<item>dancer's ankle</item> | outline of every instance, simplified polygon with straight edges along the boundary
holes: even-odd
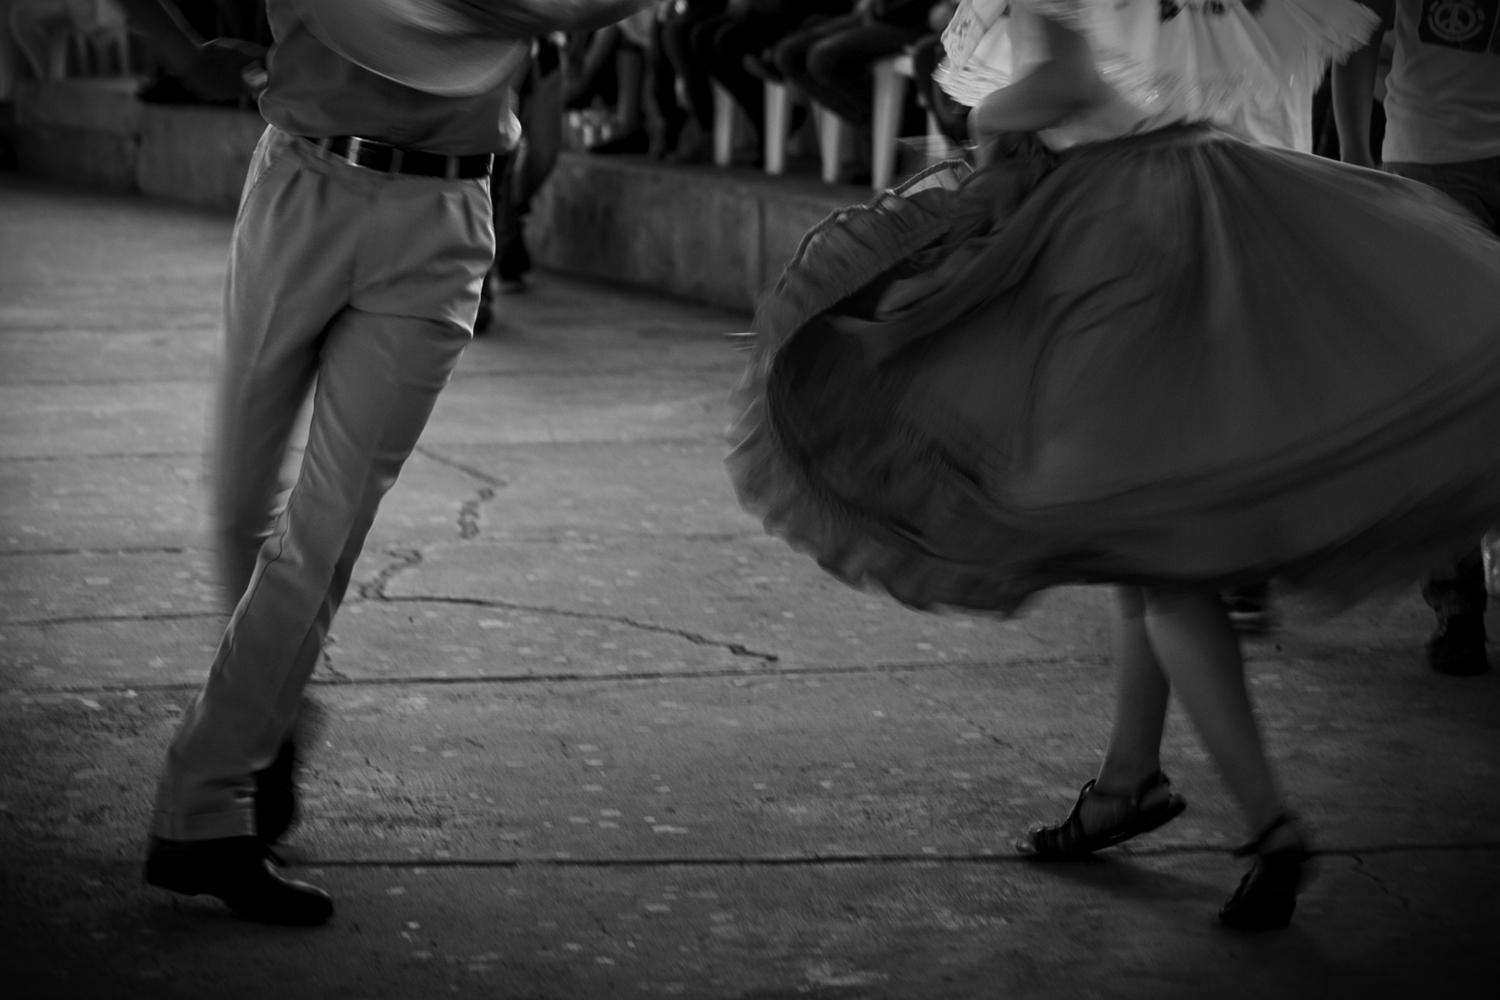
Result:
[[[1142,791],[1143,787],[1160,773],[1160,763],[1158,758],[1123,760],[1105,759],[1095,779],[1095,787],[1098,792],[1111,796],[1131,797]]]

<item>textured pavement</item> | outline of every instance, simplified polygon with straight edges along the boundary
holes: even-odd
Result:
[[[1290,931],[1249,938],[1221,931],[1213,916],[1243,867],[1226,852],[1241,836],[1234,810],[1186,722],[1174,709],[1163,759],[1191,810],[1170,827],[1090,864],[1036,867],[1010,847],[1032,821],[1061,817],[1105,744],[1110,706],[1106,593],[1058,590],[1017,621],[921,615],[837,585],[738,511],[722,469],[725,400],[742,360],[723,340],[745,317],[542,273],[530,295],[501,299],[496,330],[473,343],[376,525],[313,686],[328,718],[303,779],[306,820],[287,840],[286,861],[336,895],[335,921],[312,932],[246,925],[208,899],[182,900],[144,887],[138,873],[153,780],[175,720],[201,680],[223,619],[205,536],[202,450],[229,219],[147,200],[94,196],[0,173],[0,989],[12,997],[614,998],[1492,997],[1500,964],[1500,674],[1461,680],[1430,674],[1420,659],[1429,616],[1414,591],[1316,622],[1283,605],[1284,627],[1246,647],[1271,750],[1318,840],[1318,871]]]

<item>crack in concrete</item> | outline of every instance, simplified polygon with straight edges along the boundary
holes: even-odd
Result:
[[[509,484],[507,480],[427,448],[419,447],[414,452],[442,466],[455,470],[484,484],[472,499],[464,501],[460,506],[458,516],[458,532],[461,539],[467,541],[479,537],[481,531],[479,519],[483,505],[493,499],[499,490],[506,488]]]
[[[130,461],[166,459],[182,460],[193,459],[202,460],[202,452],[107,452],[99,453],[81,452],[64,454],[5,455],[6,464],[34,463],[43,464],[57,464],[71,462],[78,463],[115,460]]]
[[[770,663],[781,662],[778,654],[756,650],[739,643],[716,639],[684,629],[638,621],[627,616],[583,611],[476,598],[466,598],[426,595],[419,597],[392,597],[383,594],[380,599],[388,604],[431,602],[555,616],[583,621],[613,623],[641,631],[675,637],[702,647],[723,649],[732,655]]]
[[[311,868],[388,869],[425,868],[578,868],[601,869],[619,868],[889,866],[930,866],[934,864],[995,865],[1035,865],[1032,859],[1016,852],[981,851],[963,852],[824,852],[768,854],[590,858],[545,856],[402,859],[361,858],[353,859],[301,859],[298,864]],[[1391,850],[1428,853],[1471,853],[1500,850],[1500,841],[1473,845],[1462,844],[1405,846]],[[1226,854],[1227,848],[1205,847],[1165,848],[1139,854],[1144,855],[1183,857]],[[1315,851],[1319,856],[1344,855],[1358,858],[1354,851]]]
[[[627,673],[592,674],[573,672],[515,675],[466,675],[435,677],[406,676],[362,678],[350,677],[337,683],[313,679],[310,686],[364,688],[420,686],[435,687],[496,685],[591,683],[616,684],[666,680],[736,680],[876,676],[946,667],[952,664],[917,664],[864,665],[769,669],[742,669],[730,672],[720,669],[689,671],[642,671]],[[196,690],[199,685],[191,682],[148,682],[92,685],[70,685],[22,689],[35,696],[103,696],[117,694],[135,695],[140,692],[174,692]]]
[[[1014,744],[991,732],[987,726],[977,721],[966,712],[946,699],[933,699],[940,704],[973,731],[978,733],[989,743],[994,746],[1009,749],[1013,748]],[[1043,662],[1035,661],[1016,661],[1016,665],[1041,666]],[[894,681],[911,690],[906,678],[894,677]],[[970,660],[965,666],[976,665]]]
[[[390,548],[383,553],[394,561],[379,570],[373,579],[359,583],[354,590],[359,599],[385,603],[391,600],[385,593],[385,589],[394,578],[406,570],[422,564],[424,557],[421,549],[404,549]]]
[[[1366,852],[1328,852],[1318,851],[1317,854],[1330,854],[1345,853],[1354,863],[1353,872],[1373,883],[1387,897],[1395,901],[1403,912],[1410,912],[1411,907],[1410,901],[1400,894],[1396,892],[1374,871],[1366,865],[1363,854]],[[1389,849],[1383,853],[1394,853]]]
[[[462,473],[494,489],[500,489],[509,485],[507,481],[482,470],[424,447],[418,446],[413,452],[438,464]]]
[[[37,619],[0,619],[0,626],[46,628],[82,624],[114,624],[134,622],[155,622],[184,621],[224,617],[224,612],[216,610],[189,612],[141,612],[125,614],[110,614],[63,616]]]
[[[345,675],[336,683],[312,679],[312,686],[367,688],[417,686],[437,687],[534,684],[541,685],[576,683],[633,683],[643,681],[682,680],[692,681],[729,679],[739,681],[831,677],[883,676],[948,669],[995,669],[994,664],[980,661],[946,661],[941,663],[925,662],[810,666],[767,669],[742,668],[731,672],[719,669],[592,674],[574,671],[507,675],[475,674],[437,676],[407,675],[364,677]],[[35,695],[84,696],[196,690],[198,684],[187,682],[143,682],[87,685],[67,685],[18,689]],[[1027,661],[1014,664],[1019,667],[1035,666],[1042,661]]]
[[[330,639],[321,651],[320,664],[324,672],[341,684],[351,683],[352,678],[338,669],[334,661],[330,648],[337,644]]]
[[[0,551],[0,558],[35,557],[76,557],[130,555],[169,555],[178,556],[208,551],[199,547],[157,545],[159,546],[113,546],[102,548],[80,547],[65,547],[46,549],[17,549]]]
[[[489,487],[484,487],[479,490],[474,499],[465,502],[460,506],[458,521],[459,535],[462,540],[468,541],[478,537],[481,532],[479,521],[482,506],[496,496],[496,489]]]

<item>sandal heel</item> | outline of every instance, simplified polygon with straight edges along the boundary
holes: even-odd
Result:
[[[1256,840],[1234,852],[1236,856],[1254,855],[1255,861],[1219,914],[1220,923],[1232,929],[1251,932],[1283,929],[1290,925],[1299,891],[1305,885],[1310,854],[1300,835],[1296,844],[1271,851],[1262,850],[1263,844],[1278,830],[1297,821],[1293,815],[1285,814],[1274,821]]]

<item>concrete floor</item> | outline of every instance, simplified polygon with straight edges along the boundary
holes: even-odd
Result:
[[[223,215],[76,192],[0,174],[0,933],[0,984],[14,997],[462,997],[590,998],[1491,997],[1500,963],[1494,932],[1500,909],[1500,674],[1461,680],[1429,674],[1420,657],[1429,615],[1414,592],[1316,623],[1283,606],[1285,627],[1246,648],[1272,751],[1317,837],[1319,873],[1288,932],[1246,938],[1221,931],[1213,915],[1242,869],[1225,851],[1241,837],[1233,808],[1184,719],[1173,713],[1164,760],[1191,811],[1157,834],[1087,865],[1037,867],[1010,846],[1033,820],[1060,818],[1098,759],[1109,721],[1107,594],[1058,590],[1017,621],[922,615],[838,586],[739,512],[721,467],[726,396],[743,360],[720,338],[747,318],[541,273],[529,296],[501,299],[497,329],[472,345],[374,530],[313,688],[329,717],[304,775],[305,822],[287,842],[287,861],[335,894],[338,913],[329,927],[303,932],[242,924],[209,899],[180,900],[144,887],[138,874],[152,783],[174,721],[199,684],[223,621],[206,543],[201,457],[228,221]]]

